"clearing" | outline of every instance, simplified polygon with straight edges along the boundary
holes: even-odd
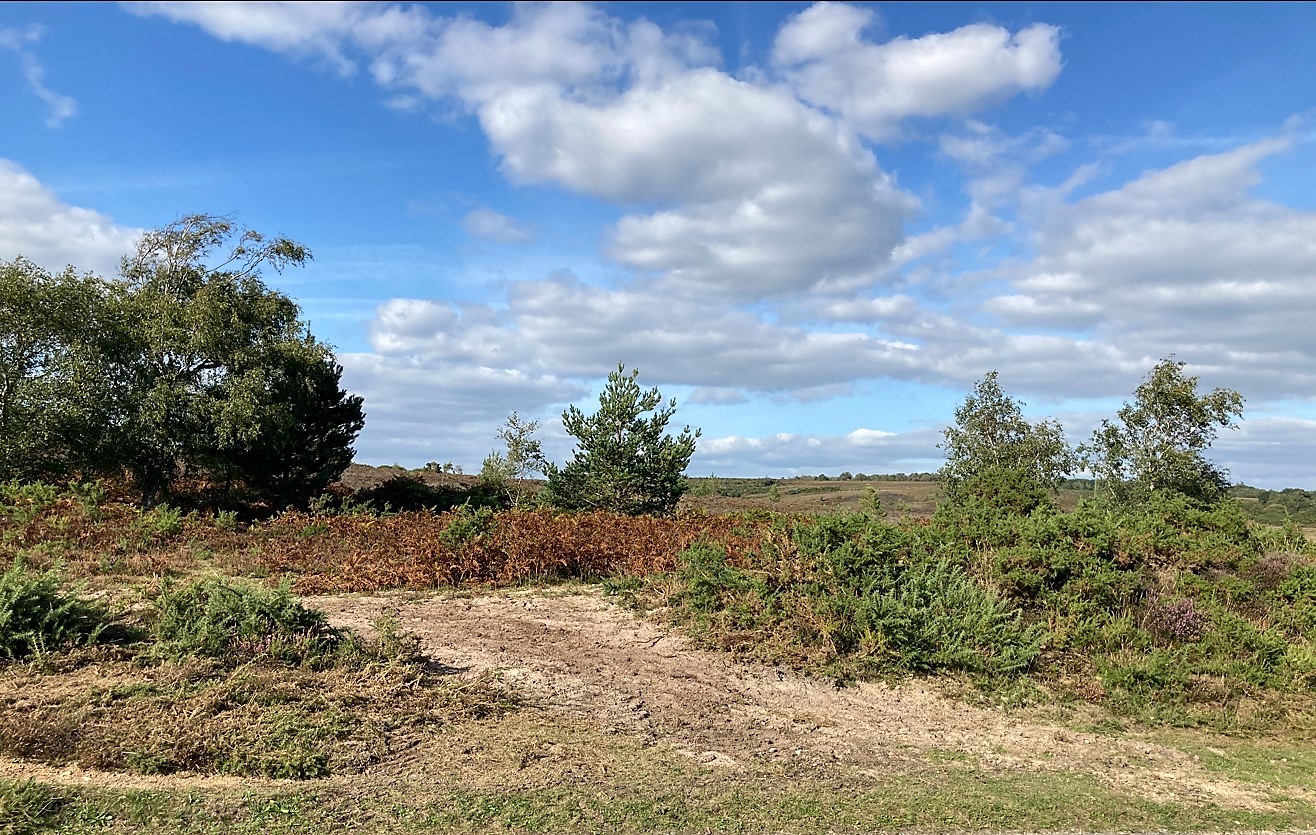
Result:
[[[0,778],[76,788],[84,797],[86,825],[66,832],[562,831],[871,831],[875,829],[992,830],[1223,830],[1291,828],[1316,822],[1316,793],[1304,785],[1306,758],[1287,770],[1273,758],[1268,780],[1244,768],[1243,743],[1196,732],[1087,731],[1104,718],[1088,706],[1081,715],[970,704],[939,682],[868,683],[843,688],[782,669],[742,664],[723,653],[702,650],[681,634],[612,602],[596,587],[574,585],[486,594],[404,593],[307,597],[304,605],[326,612],[334,624],[368,633],[383,614],[417,637],[434,667],[460,680],[496,679],[524,704],[500,719],[463,720],[417,738],[413,746],[359,773],[306,782],[220,777],[109,774],[0,759]]]

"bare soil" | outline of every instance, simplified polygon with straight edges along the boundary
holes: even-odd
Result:
[[[1084,774],[1126,796],[1186,805],[1272,812],[1288,800],[1316,802],[1314,790],[1237,782],[1207,770],[1193,755],[1130,734],[1114,737],[1078,731],[1028,713],[969,705],[936,682],[870,683],[841,688],[782,669],[742,663],[724,654],[701,649],[674,629],[615,604],[598,589],[575,586],[489,594],[405,593],[309,597],[303,603],[326,612],[333,624],[369,633],[382,615],[417,637],[436,671],[474,682],[490,675],[524,702],[523,707],[497,719],[466,719],[417,740],[361,773],[336,775],[325,782],[352,793],[405,800],[447,785],[504,791],[543,787],[669,784],[693,767],[721,786],[782,784],[858,791],[906,774],[925,782],[950,768],[970,767],[986,775],[1069,773]],[[200,789],[226,795],[276,786],[285,781],[180,775],[166,777],[113,773],[0,758],[0,778],[111,789]]]
[[[827,782],[925,771],[929,763],[965,760],[990,773],[1067,771],[1086,774],[1124,793],[1154,800],[1266,810],[1275,794],[1207,772],[1192,755],[1144,740],[1084,733],[1017,714],[969,705],[926,683],[864,684],[844,688],[779,669],[744,664],[719,653],[699,649],[681,634],[608,601],[597,589],[537,590],[481,596],[419,595],[308,597],[305,604],[325,611],[336,625],[367,631],[382,612],[396,618],[434,660],[464,677],[494,671],[507,687],[542,710],[546,722],[587,723],[609,735],[672,751],[728,772]],[[1316,793],[1299,791],[1293,796],[1310,800]]]

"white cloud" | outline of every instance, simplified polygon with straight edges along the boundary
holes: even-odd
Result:
[[[918,204],[879,169],[872,155],[835,122],[800,104],[783,90],[744,83],[713,69],[693,69],[604,97],[571,97],[552,87],[520,88],[495,94],[477,91],[479,117],[506,174],[516,182],[550,182],[612,201],[675,204],[668,209],[622,217],[610,235],[608,253],[624,265],[665,276],[673,287],[745,298],[802,291],[823,282],[862,281],[890,261],[891,251],[901,241],[903,222]]]
[[[664,276],[671,288],[754,298],[804,291],[819,285],[867,284],[886,266],[903,238],[903,225],[918,203],[880,170],[873,157],[836,125],[777,90],[757,88],[712,71],[687,74],[662,89],[630,95],[620,108],[601,113],[590,135],[605,139],[619,132],[643,137],[644,148],[628,159],[626,146],[611,151],[613,160],[635,174],[653,178],[660,188],[635,190],[640,199],[682,198],[680,207],[620,219],[611,236],[609,253],[622,264]],[[589,153],[583,148],[572,157],[585,160]]]
[[[782,88],[744,82],[715,69],[721,58],[713,47],[690,32],[666,33],[645,19],[625,23],[587,5],[561,4],[515,6],[507,23],[495,26],[467,16],[440,17],[412,8],[406,27],[393,21],[401,12],[393,6],[341,6],[317,12],[275,6],[156,4],[141,10],[200,25],[218,36],[279,50],[341,56],[351,47],[364,52],[375,80],[390,93],[390,106],[415,110],[420,99],[455,99],[476,115],[507,178],[518,183],[548,183],[625,205],[650,204],[655,211],[624,215],[608,236],[607,252],[623,265],[666,278],[670,289],[751,298],[802,291],[818,285],[849,286],[872,281],[901,240],[903,222],[918,203],[895,185],[852,133]]]
[[[1228,471],[1232,481],[1243,481],[1251,485],[1268,489],[1281,489],[1298,485],[1311,489],[1316,488],[1312,481],[1311,462],[1316,460],[1316,421],[1289,417],[1260,417],[1241,422],[1237,431],[1228,431],[1221,434],[1207,453],[1208,458]]]
[[[356,65],[344,55],[339,41],[374,14],[365,4],[345,2],[210,2],[202,3],[180,2],[130,2],[123,5],[130,11],[141,16],[160,16],[172,21],[198,25],[220,40],[240,42],[280,52],[317,56],[325,60],[340,74],[349,75],[355,71]]]
[[[748,397],[739,389],[723,387],[700,387],[692,391],[686,402],[693,404],[716,405],[738,405],[748,402]]]
[[[470,212],[463,219],[462,225],[464,230],[473,237],[500,243],[528,243],[534,240],[535,234],[530,227],[519,223],[512,218],[482,206]]]
[[[1058,77],[1061,67],[1058,28],[1038,23],[1013,34],[997,25],[971,24],[947,33],[935,33],[912,39],[900,37],[878,45],[860,37],[874,13],[841,3],[817,3],[787,22],[777,35],[772,61],[806,101],[837,113],[870,137],[881,139],[894,135],[900,122],[908,118],[968,114],[1015,93],[1043,91]]]
[[[986,309],[1012,328],[1063,328],[1086,333],[1088,343],[1115,346],[1129,360],[1154,360],[1173,352],[1193,364],[1224,369],[1223,383],[1256,397],[1309,396],[1316,388],[1316,373],[1309,360],[1316,355],[1316,333],[1310,326],[1310,289],[1316,278],[1316,213],[1288,208],[1252,196],[1248,191],[1259,181],[1258,162],[1291,146],[1284,140],[1266,140],[1219,154],[1201,156],[1143,176],[1121,187],[1071,203],[1040,190],[1025,198],[1037,256],[1019,267],[1012,291],[987,302]]]
[[[923,362],[917,347],[863,332],[827,333],[769,322],[747,311],[720,308],[695,299],[679,299],[652,290],[599,288],[561,277],[512,285],[504,309],[480,305],[455,306],[435,301],[396,299],[381,305],[372,324],[372,340],[377,353],[491,367],[522,369],[588,379],[601,377],[619,361],[642,369],[647,380],[712,388],[786,393],[798,399],[808,399],[827,386],[845,386],[859,378],[914,376]]]
[[[106,275],[116,275],[120,258],[131,251],[142,230],[120,226],[101,213],[67,204],[29,172],[12,161],[0,159],[0,258],[8,259],[21,254],[48,269],[57,270],[71,264],[81,270],[90,270]]]
[[[46,125],[55,129],[78,113],[78,102],[72,97],[57,92],[45,84],[45,70],[27,45],[37,42],[44,33],[40,26],[30,26],[22,30],[0,27],[0,47],[12,51],[18,58],[23,76],[30,90],[47,105],[48,110]]]
[[[541,414],[550,406],[579,399],[588,392],[581,384],[554,376],[434,360],[346,352],[338,357],[344,368],[343,382],[346,389],[365,398],[368,430],[357,444],[358,460],[378,464],[404,461],[415,467],[427,461],[452,461],[476,468],[488,452],[498,446],[494,431],[514,409],[529,419]]]
[[[964,124],[962,133],[943,133],[938,140],[938,149],[941,154],[978,173],[999,167],[1004,159],[1034,162],[1065,150],[1071,145],[1069,140],[1050,129],[1036,128],[1015,136],[1008,136],[998,128],[981,122],[970,120]]]
[[[783,475],[836,474],[843,470],[874,473],[923,472],[934,471],[941,466],[943,459],[935,444],[941,439],[939,430],[925,429],[901,433],[859,428],[845,435],[825,436],[787,433],[758,438],[733,435],[716,438],[701,438],[691,465],[691,472]]]

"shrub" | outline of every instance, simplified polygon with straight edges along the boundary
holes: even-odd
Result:
[[[1019,609],[968,574],[954,559],[922,549],[917,526],[889,525],[863,513],[781,521],[770,545],[746,556],[744,567],[730,566],[725,552],[717,543],[701,542],[683,552],[676,579],[680,585],[670,601],[704,627],[706,640],[731,647],[747,646],[750,653],[765,660],[796,662],[831,673],[841,679],[893,672],[963,671],[993,675],[1015,674],[1028,668],[1038,656],[1047,636],[1044,624],[1026,624]],[[746,646],[749,631],[760,637]]]
[[[323,613],[305,608],[293,598],[288,585],[270,588],[243,581],[209,578],[177,586],[165,580],[155,596],[155,613],[151,636],[158,642],[157,652],[171,658],[198,656],[229,660],[265,657],[290,665],[317,668],[329,666],[338,652],[349,645],[342,632],[329,626]]]
[[[55,568],[42,572],[35,572],[26,568],[21,559],[16,559],[0,578],[0,653],[11,660],[60,648],[95,643],[106,627],[107,615],[103,608],[82,598],[78,588],[66,592],[61,569]]]
[[[496,523],[496,514],[492,508],[485,506],[474,506],[468,503],[460,506],[452,515],[447,525],[439,535],[439,539],[450,552],[457,554],[461,552],[465,546],[477,537],[490,531]]]
[[[1150,632],[1163,638],[1175,642],[1192,642],[1201,638],[1205,627],[1205,620],[1191,599],[1181,598],[1170,600],[1157,600],[1150,604],[1147,611],[1147,625]]]
[[[506,504],[505,496],[500,495],[496,490],[477,485],[470,489],[447,486],[431,486],[416,476],[405,474],[395,476],[373,487],[358,492],[354,498],[355,504],[378,513],[420,511],[443,512],[464,504],[471,504],[479,506],[500,507]]]
[[[729,592],[741,591],[750,587],[750,580],[744,573],[727,565],[727,556],[724,548],[719,544],[701,540],[683,551],[678,556],[680,567],[678,575],[684,582],[684,588],[680,593],[680,599],[694,611],[700,613],[710,613],[719,609],[725,594]]]
[[[55,505],[60,497],[60,489],[54,485],[37,482],[29,483],[12,481],[0,483],[0,515],[7,517],[15,525],[24,525],[36,518],[44,511]]]
[[[1024,625],[1020,612],[966,574],[961,568],[943,561],[925,561],[908,567],[886,594],[869,598],[863,610],[866,628],[887,636],[901,668],[916,671],[957,670],[995,675],[1018,673],[1030,667],[1046,642],[1046,628],[1041,624]]]

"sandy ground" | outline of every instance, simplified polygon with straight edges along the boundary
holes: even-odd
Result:
[[[743,664],[719,653],[698,649],[682,636],[609,601],[596,590],[517,592],[483,596],[327,596],[306,599],[306,605],[326,611],[334,624],[366,631],[382,613],[396,618],[403,630],[415,634],[434,661],[465,677],[494,671],[509,688],[549,713],[680,752],[700,762],[732,770],[761,771],[765,766],[814,779],[843,778],[858,771],[887,774],[919,769],[932,758],[962,757],[993,773],[1065,771],[1085,773],[1118,790],[1156,800],[1268,809],[1267,797],[1254,788],[1208,772],[1188,753],[1142,741],[1085,733],[955,701],[923,683],[867,684],[842,688],[783,670]]]
[[[611,602],[598,590],[575,587],[480,595],[426,594],[348,595],[305,598],[305,605],[325,611],[333,624],[369,633],[380,616],[390,617],[419,641],[437,669],[469,681],[492,674],[528,705],[510,716],[442,734],[361,774],[330,777],[355,791],[400,792],[441,779],[499,788],[640,779],[635,763],[689,758],[731,782],[786,781],[844,788],[903,774],[926,776],[942,763],[968,764],[988,774],[1068,772],[1085,774],[1126,795],[1192,805],[1210,803],[1227,808],[1269,810],[1278,794],[1313,802],[1316,792],[1239,783],[1207,770],[1192,755],[1130,736],[1114,737],[1080,732],[1027,715],[969,705],[927,683],[865,684],[843,688],[781,669],[741,663],[724,654],[699,649],[678,632]],[[187,788],[243,792],[282,781],[207,776],[111,774],[0,758],[0,777],[111,788]]]

